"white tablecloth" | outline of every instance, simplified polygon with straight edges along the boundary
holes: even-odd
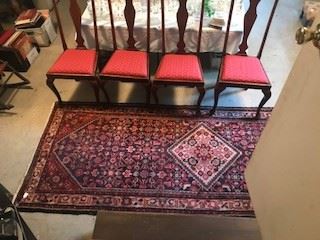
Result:
[[[201,47],[201,52],[222,52],[225,34],[225,27],[221,30],[216,29],[209,26],[210,18],[205,16],[203,27]],[[243,11],[242,0],[238,0],[238,4],[235,5],[228,45],[227,52],[232,53],[236,52],[242,36],[243,26]],[[98,27],[99,44],[101,49],[109,50],[113,50],[110,21],[108,13],[104,11],[98,12],[98,17],[97,21]],[[166,52],[172,52],[177,49],[176,45],[178,40],[178,29],[176,21],[176,10],[172,6],[166,14]],[[150,52],[161,52],[161,21],[159,8],[154,7],[151,16],[151,20],[150,39],[151,37],[150,48]],[[146,12],[136,9],[135,31],[136,47],[142,50],[146,50]],[[113,8],[116,21],[115,22],[117,44],[118,48],[125,48],[127,45],[126,41],[128,37],[126,24],[121,7]],[[199,19],[190,16],[188,20],[185,36],[186,52],[196,52],[199,23]],[[91,12],[90,8],[87,7],[82,16],[82,30],[86,45],[91,49],[95,46],[93,26]],[[218,6],[213,17],[223,18],[227,21],[229,2],[224,0],[223,6]]]

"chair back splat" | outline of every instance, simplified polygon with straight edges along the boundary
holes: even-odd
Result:
[[[186,53],[185,48],[184,35],[185,35],[187,23],[189,15],[187,9],[187,1],[189,0],[179,0],[179,7],[176,15],[178,27],[179,35],[179,39],[177,45],[177,53]],[[164,0],[161,0],[161,22],[162,44],[162,53],[164,54],[166,53],[165,30],[166,29],[165,22],[166,17],[165,16],[165,4]],[[200,18],[197,42],[197,47],[196,52],[198,55],[201,49],[201,41],[203,24],[204,10],[204,0],[202,0],[201,3],[201,7]]]
[[[86,49],[82,35],[81,30],[81,10],[80,8],[77,0],[69,0],[69,13],[76,32],[76,49]],[[64,50],[68,49],[63,29],[63,26],[57,5],[57,1],[56,0],[52,0],[53,5],[53,9],[56,15],[60,35],[62,43],[63,48]],[[92,10],[94,29],[95,40],[96,50],[99,50],[98,37],[96,19],[95,3],[94,0],[91,0]]]
[[[260,0],[250,0],[250,5],[244,17],[244,28],[242,41],[239,46],[239,52],[236,54],[246,56],[247,54],[248,44],[248,40],[249,36],[257,18],[257,10],[258,4],[262,1]],[[265,42],[268,35],[271,23],[279,0],[275,0],[270,14],[260,47],[257,56],[259,58],[261,57]],[[234,5],[234,0],[232,0],[230,6],[229,17],[228,21],[227,30],[224,46],[223,54],[225,54],[226,50],[229,33]]]
[[[133,1],[131,0],[126,0],[126,6],[125,4],[124,14],[127,26],[128,32],[128,39],[127,41],[129,50],[136,50],[135,43],[136,42],[134,38],[133,32],[135,17],[136,13],[135,9],[133,5]]]
[[[186,0],[180,0],[179,3],[179,8],[177,14],[177,21],[179,33],[179,40],[177,44],[177,48],[178,48],[177,52],[180,53],[184,53],[185,51],[184,33],[185,33],[187,21],[188,19],[188,12],[186,6]]]
[[[124,15],[127,27],[128,33],[127,45],[128,44],[127,50],[137,50],[135,45],[136,41],[134,37],[134,27],[136,12],[135,8],[133,4],[133,0],[125,0],[125,2]],[[115,29],[113,13],[111,0],[108,0],[108,5],[110,14],[111,32],[112,32],[113,44],[114,50],[117,50],[116,32]],[[146,49],[148,53],[149,52],[150,42],[150,0],[147,0],[147,45]]]
[[[84,40],[81,33],[81,11],[78,4],[77,0],[70,0],[70,4],[69,9],[70,15],[72,19],[75,29],[76,33],[76,37],[77,47],[75,48],[85,48],[84,44]]]

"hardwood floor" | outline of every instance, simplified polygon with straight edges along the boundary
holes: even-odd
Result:
[[[143,240],[170,240],[168,239],[182,240],[258,240],[262,239],[259,230],[256,219],[254,218],[224,217],[205,215],[187,215],[177,214],[173,215],[169,214],[114,212],[100,211],[97,216],[95,227],[93,235],[93,240],[132,240],[136,239]]]

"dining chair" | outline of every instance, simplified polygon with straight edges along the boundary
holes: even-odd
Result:
[[[69,0],[69,13],[76,32],[75,40],[76,44],[76,48],[68,48],[65,37],[63,27],[64,26],[61,20],[56,0],[52,0],[53,5],[53,9],[56,15],[59,30],[62,43],[63,51],[58,58],[49,69],[46,75],[47,77],[47,85],[57,97],[59,102],[63,102],[60,95],[54,84],[55,79],[59,79],[68,80],[73,79],[76,81],[88,81],[94,90],[95,97],[97,102],[100,102],[99,91],[100,87],[102,89],[107,100],[109,100],[107,93],[101,86],[100,81],[96,74],[98,57],[99,55],[99,47],[97,31],[95,4],[94,0],[91,0],[92,9],[93,25],[95,41],[95,49],[87,49],[84,43],[81,31],[81,11],[77,0]]]
[[[135,45],[136,41],[134,36],[135,32],[135,21],[136,11],[132,0],[126,0],[124,10],[124,14],[128,32],[127,47],[124,49],[118,49],[115,28],[114,18],[111,0],[108,0],[109,13],[113,45],[113,51],[111,56],[105,64],[99,74],[99,76],[104,87],[107,81],[115,81],[136,83],[140,83],[145,86],[146,94],[146,103],[150,103],[150,80],[149,63],[150,41],[150,0],[147,0],[146,19],[147,30],[146,35],[147,45],[145,50],[138,49]]]
[[[270,27],[278,2],[278,0],[274,1],[270,15],[264,32],[259,50],[256,56],[250,56],[247,54],[248,44],[248,39],[254,24],[257,18],[257,6],[261,0],[250,0],[250,5],[244,17],[244,28],[242,41],[239,46],[239,50],[236,54],[230,55],[226,53],[227,46],[234,5],[234,0],[232,0],[230,6],[228,21],[222,56],[222,58],[217,81],[214,92],[214,105],[210,112],[210,115],[214,114],[216,110],[220,93],[228,87],[251,89],[261,90],[264,95],[257,109],[255,119],[259,118],[261,109],[271,96],[271,83],[264,69],[261,59],[262,52],[265,44]]]
[[[197,42],[197,48],[195,52],[186,52],[185,47],[186,45],[184,40],[188,18],[187,0],[179,0],[179,6],[176,14],[177,24],[178,24],[179,38],[177,45],[177,52],[166,52],[166,26],[165,24],[167,12],[165,8],[164,0],[161,0],[161,21],[162,43],[162,57],[152,81],[152,92],[156,102],[158,105],[159,101],[157,91],[160,86],[180,86],[197,88],[199,95],[197,103],[198,107],[198,112],[200,112],[200,104],[205,94],[204,83],[204,78],[200,60],[199,58],[199,54],[201,47],[201,39],[203,22],[204,8],[204,0],[201,3],[200,20],[199,24]]]

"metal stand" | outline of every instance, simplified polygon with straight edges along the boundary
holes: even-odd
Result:
[[[26,85],[30,83],[30,81],[17,71],[11,66],[6,62],[0,59],[0,81],[5,76],[4,71],[5,69],[9,69],[11,72],[7,77],[7,78],[0,83],[0,97],[4,94],[7,89],[12,88],[17,88],[21,86]],[[0,110],[8,110],[14,107],[13,105],[9,104],[5,104],[0,102]],[[13,75],[15,75],[22,80],[21,82],[13,83],[8,83],[10,79]]]
[[[11,202],[12,198],[12,194],[7,190],[0,184],[0,213],[4,212],[8,209],[14,212],[15,222],[19,225],[21,233],[23,237],[23,240],[37,240],[36,238],[22,217],[19,213],[15,205]],[[0,238],[1,240],[1,235]]]

